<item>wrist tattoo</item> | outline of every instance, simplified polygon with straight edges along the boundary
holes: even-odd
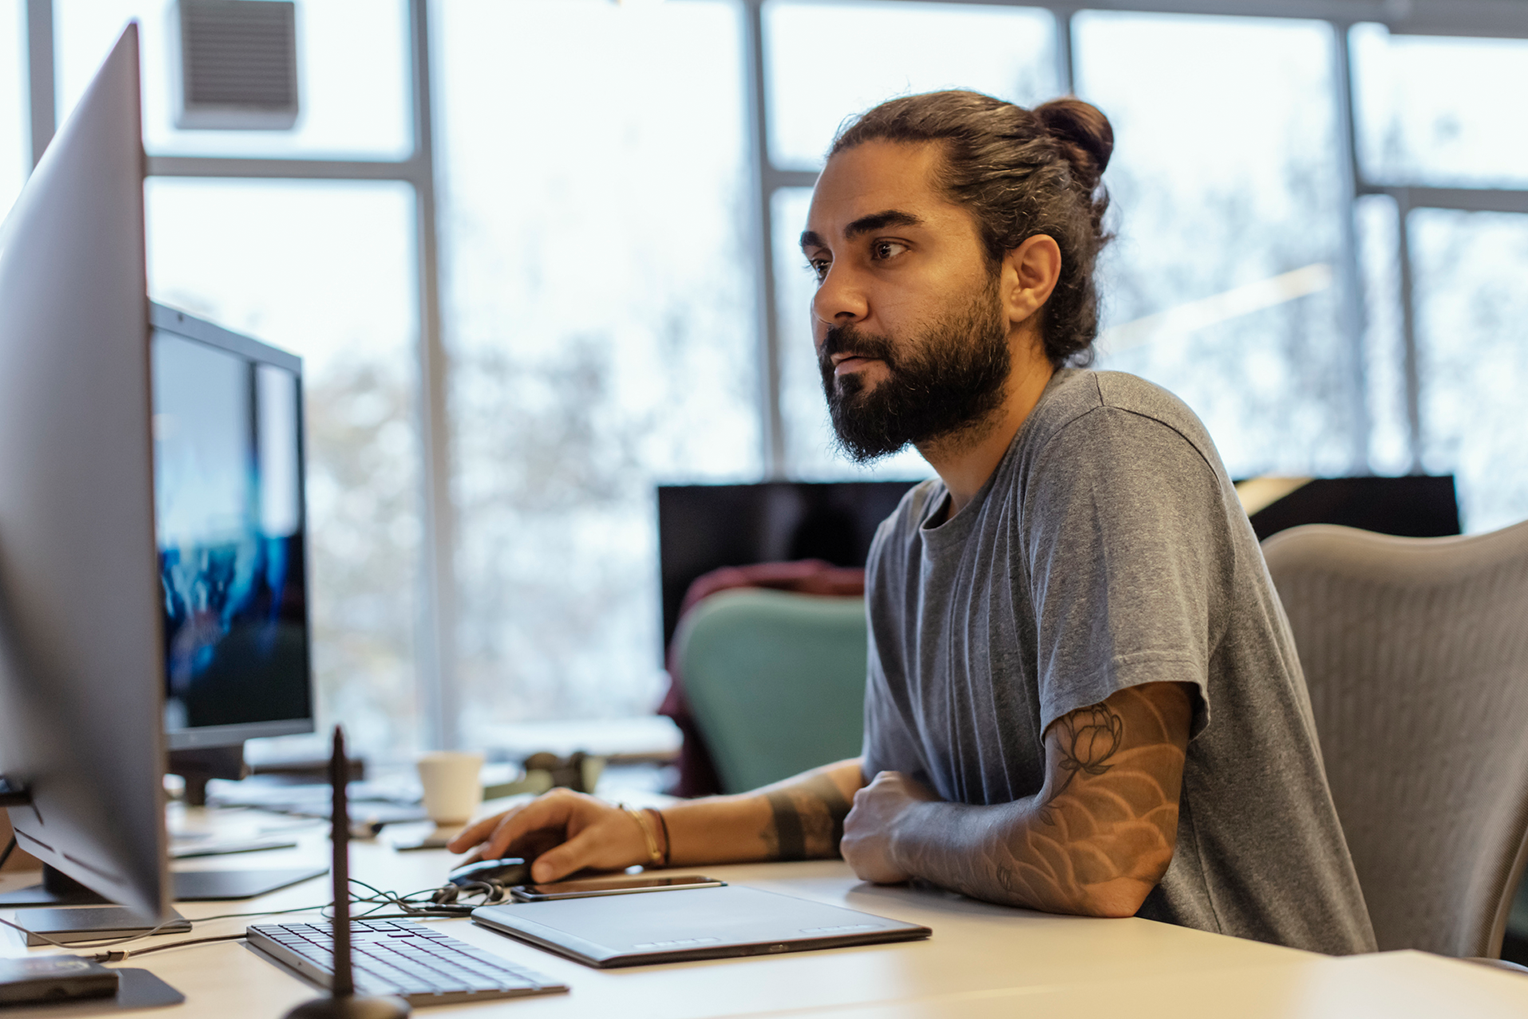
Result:
[[[772,810],[772,818],[761,833],[771,860],[795,860],[838,856],[844,822],[851,806],[834,782],[824,774],[807,781],[767,793],[766,800]]]

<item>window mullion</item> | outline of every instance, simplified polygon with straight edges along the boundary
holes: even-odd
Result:
[[[30,124],[31,166],[36,167],[57,128],[53,0],[26,0],[29,112]]]

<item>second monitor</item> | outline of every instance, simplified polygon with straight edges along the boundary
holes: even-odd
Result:
[[[154,473],[157,555],[164,615],[165,731],[170,750],[235,746],[250,738],[313,732],[302,428],[301,360],[293,355],[156,304],[150,310],[153,393]]]

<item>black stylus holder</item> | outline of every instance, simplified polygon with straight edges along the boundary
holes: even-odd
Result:
[[[334,731],[329,773],[333,797],[331,841],[333,848],[332,876],[333,886],[333,979],[330,997],[307,1001],[286,1013],[286,1019],[401,1019],[411,1013],[410,1005],[400,998],[391,996],[377,997],[356,996],[351,963],[348,857],[349,823],[346,785],[349,771],[342,729],[337,725]]]

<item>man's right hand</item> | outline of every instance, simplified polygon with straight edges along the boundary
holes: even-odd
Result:
[[[450,852],[464,853],[475,849],[476,859],[497,859],[512,855],[534,859],[530,875],[535,883],[553,882],[584,868],[613,871],[650,861],[645,836],[637,820],[621,808],[584,794],[557,788],[523,805],[471,825],[447,845]]]

